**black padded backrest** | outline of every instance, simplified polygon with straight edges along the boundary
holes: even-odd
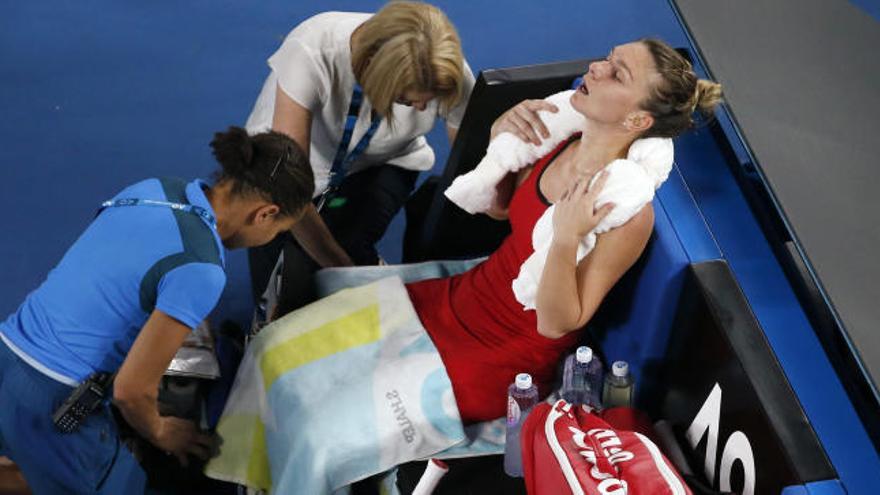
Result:
[[[527,99],[542,98],[571,87],[572,81],[585,72],[592,59],[576,60],[502,69],[485,70],[479,74],[455,142],[442,175],[429,181],[415,194],[412,202],[407,207],[407,232],[403,260],[408,262],[442,258],[464,258],[485,255],[495,249],[509,232],[509,224],[490,219],[484,215],[469,215],[446,199],[443,192],[456,176],[471,171],[485,154],[491,125],[499,115],[521,101]]]

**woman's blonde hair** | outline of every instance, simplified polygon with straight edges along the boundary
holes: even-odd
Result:
[[[406,1],[396,1],[388,4],[359,27],[352,48],[352,63],[355,76],[375,110],[384,117],[391,117],[393,103],[407,91],[430,92],[439,99],[441,111],[445,113],[459,101],[463,92],[464,76],[463,59],[460,40],[454,27],[444,13],[436,7],[425,3]]]
[[[691,64],[685,58],[663,41],[654,39],[644,39],[640,42],[647,47],[653,58],[657,71],[661,77],[659,83],[654,85],[651,96],[641,104],[643,108],[651,113],[654,118],[654,125],[644,133],[642,137],[674,137],[694,126],[693,113],[697,111],[706,116],[712,115],[715,107],[722,99],[721,85],[708,80],[698,79]]]

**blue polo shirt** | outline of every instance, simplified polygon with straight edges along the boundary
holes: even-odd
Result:
[[[225,286],[224,249],[215,228],[195,214],[160,206],[127,206],[105,208],[86,229],[44,281],[0,327],[0,337],[14,351],[33,366],[56,379],[69,384],[81,381],[95,371],[117,371],[139,333],[153,309],[158,309],[191,328],[195,328],[214,308]],[[189,183],[178,179],[149,179],[129,186],[112,199],[132,198],[196,204],[214,215],[203,189],[205,185],[200,179]]]

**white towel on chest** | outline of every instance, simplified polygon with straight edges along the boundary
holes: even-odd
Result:
[[[495,187],[509,172],[516,172],[549,153],[561,142],[585,127],[585,118],[572,107],[570,100],[573,90],[568,90],[550,96],[544,100],[557,106],[559,112],[540,111],[539,114],[551,135],[539,145],[524,142],[514,134],[502,133],[492,139],[487,148],[486,155],[473,170],[456,178],[444,193],[451,201],[471,214],[485,212],[491,207],[496,195]]]
[[[490,142],[486,155],[474,170],[457,178],[445,192],[449,199],[470,213],[485,212],[491,207],[496,195],[495,187],[508,173],[517,171],[534,163],[576,132],[584,128],[585,118],[571,107],[570,99],[574,91],[570,90],[550,96],[545,100],[559,107],[559,112],[539,112],[551,135],[538,146],[522,141],[512,134],[502,133]],[[595,203],[597,207],[612,201],[616,207],[580,243],[577,254],[578,262],[591,251],[595,244],[596,236],[624,224],[653,199],[654,192],[667,178],[672,166],[674,152],[671,138],[648,138],[637,140],[631,145],[626,159],[617,159],[605,167],[609,174],[606,184]],[[552,218],[555,207],[551,206],[544,213],[534,227],[532,237],[534,252],[522,265],[518,276],[512,283],[514,294],[525,310],[534,309],[537,289],[553,236]]]

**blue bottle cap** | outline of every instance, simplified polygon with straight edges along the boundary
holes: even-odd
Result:
[[[593,352],[591,348],[587,346],[581,346],[577,348],[575,355],[577,362],[582,363],[588,363],[592,360],[593,356]]]
[[[626,377],[628,374],[628,363],[625,361],[615,361],[612,366],[612,375],[619,377]]]
[[[532,378],[530,374],[526,373],[518,373],[515,380],[516,388],[523,390],[526,390],[532,387]]]

